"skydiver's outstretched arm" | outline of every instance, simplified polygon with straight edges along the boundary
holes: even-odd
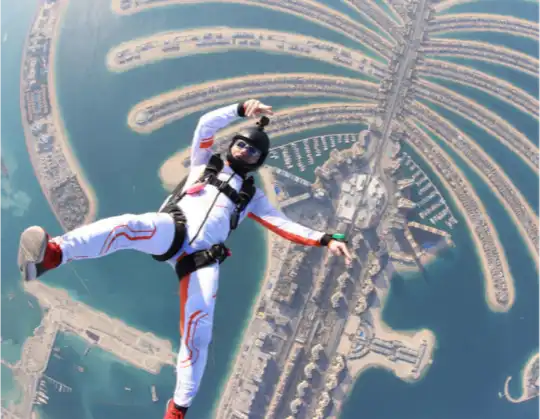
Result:
[[[268,229],[282,237],[295,243],[310,246],[321,246],[321,240],[325,233],[311,229],[291,220],[282,212],[274,207],[263,192],[258,188],[252,201],[248,207],[249,212],[248,217],[256,221]]]
[[[333,254],[345,257],[346,264],[349,265],[353,257],[347,248],[346,243],[340,241],[332,237],[332,235],[317,231],[304,226],[291,220],[282,212],[273,206],[263,192],[258,188],[255,196],[248,208],[248,217],[255,220],[266,228],[286,239],[298,244],[313,246],[327,246]]]

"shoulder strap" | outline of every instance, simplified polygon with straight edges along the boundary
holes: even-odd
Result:
[[[254,196],[256,192],[256,188],[254,182],[254,177],[250,176],[243,181],[241,188],[239,192],[239,207],[241,205],[240,212],[244,211],[247,206]]]
[[[203,173],[202,177],[205,178],[211,175],[217,176],[218,172],[219,174],[223,168],[224,164],[219,154],[213,154],[210,159]]]
[[[235,209],[231,215],[230,226],[231,231],[236,229],[239,221],[240,215],[246,208],[254,196],[256,192],[256,188],[254,184],[254,177],[250,176],[243,181],[241,188],[238,194],[238,200]]]

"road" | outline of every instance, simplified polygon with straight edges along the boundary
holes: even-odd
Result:
[[[392,83],[392,87],[390,90],[388,100],[389,107],[385,113],[383,125],[383,134],[381,139],[377,146],[373,161],[371,168],[372,172],[380,175],[384,178],[384,174],[380,170],[380,162],[382,153],[386,148],[391,132],[390,128],[396,114],[400,110],[402,102],[399,97],[407,73],[413,64],[416,53],[421,43],[415,40],[420,40],[426,23],[424,19],[425,11],[427,4],[427,0],[420,0],[419,4],[413,25],[414,31],[411,39],[404,39],[405,45],[404,55],[399,61],[397,73]]]

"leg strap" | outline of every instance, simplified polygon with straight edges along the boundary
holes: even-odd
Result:
[[[174,205],[167,205],[162,211],[170,214],[173,218],[175,225],[175,233],[172,244],[168,250],[164,254],[160,255],[151,255],[154,259],[160,262],[166,261],[170,259],[178,253],[182,247],[184,243],[186,235],[186,218],[181,209]]]
[[[176,274],[180,280],[186,276],[202,268],[217,262],[221,264],[230,254],[229,250],[223,243],[214,245],[209,250],[201,250],[185,256],[178,261],[175,267]]]

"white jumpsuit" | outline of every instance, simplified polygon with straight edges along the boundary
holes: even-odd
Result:
[[[219,263],[202,268],[180,281],[180,321],[181,343],[177,361],[177,380],[173,401],[178,405],[189,407],[199,387],[207,361],[208,349],[211,340],[215,301],[218,288]],[[140,215],[128,214],[101,220],[74,230],[53,240],[60,244],[63,254],[62,263],[79,259],[98,258],[122,249],[133,249],[149,254],[163,255],[171,246],[175,230],[172,218],[169,214],[153,212]],[[235,205],[212,185],[206,185],[202,191],[192,195],[186,195],[178,204],[185,214],[187,221],[185,242],[181,250],[167,262],[173,266],[181,256],[197,250],[207,249],[216,244],[225,242],[229,234],[230,218]],[[263,192],[258,187],[255,195],[241,216],[240,221],[247,216],[283,237],[300,244],[317,246],[324,233],[315,231],[293,222],[272,206]],[[185,188],[193,184],[203,171],[212,154],[210,150],[215,132],[239,118],[236,104],[209,112],[200,119],[194,134],[191,151],[191,168]],[[218,178],[227,181],[236,191],[240,190],[242,179],[225,164]]]

